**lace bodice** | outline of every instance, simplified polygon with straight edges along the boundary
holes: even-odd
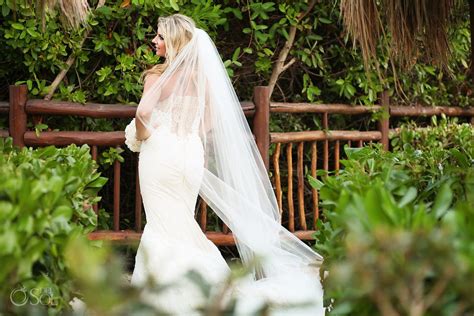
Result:
[[[164,129],[180,137],[184,137],[190,135],[199,133],[199,126],[201,115],[198,98],[193,96],[172,96],[158,102],[156,107],[152,110],[148,126],[150,134],[158,130]],[[141,142],[136,139],[136,130],[135,119],[133,119],[125,130],[125,135],[126,139],[125,143],[133,152],[140,152]]]
[[[199,109],[198,98],[193,96],[171,96],[164,100],[159,102],[157,107],[154,108],[150,119],[150,125],[155,129],[160,129],[164,128],[168,129],[179,136],[184,136],[191,133],[195,133],[198,131],[200,118]]]

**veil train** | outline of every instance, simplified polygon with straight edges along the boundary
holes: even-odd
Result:
[[[213,42],[205,31],[195,28],[192,38],[180,52],[156,82],[142,97],[137,112],[137,117],[147,128],[152,135],[156,128],[152,123],[152,115],[156,111],[169,113],[174,131],[177,135],[187,135],[197,128],[203,144],[206,165],[199,194],[232,231],[243,263],[252,267],[252,276],[250,281],[242,287],[248,299],[257,296],[266,298],[283,303],[310,302],[312,315],[323,315],[324,311],[322,299],[323,293],[319,275],[319,266],[323,258],[280,224],[280,214],[274,192],[265,167],[225,67]],[[195,101],[192,105],[181,101],[185,96],[193,96]]]

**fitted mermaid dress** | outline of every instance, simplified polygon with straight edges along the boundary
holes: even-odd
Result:
[[[217,247],[205,236],[194,217],[195,207],[202,179],[204,167],[203,146],[196,127],[181,135],[173,131],[172,114],[156,111],[152,114],[152,122],[157,127],[148,139],[141,142],[139,150],[139,170],[140,188],[146,216],[146,222],[138,250],[131,282],[135,285],[143,285],[149,277],[158,284],[172,284],[169,290],[164,291],[159,297],[159,306],[166,311],[176,314],[180,313],[185,314],[199,305],[203,298],[197,287],[186,280],[185,274],[191,270],[199,272],[208,282],[216,283],[224,279],[229,271],[229,267]],[[135,124],[133,120],[128,127],[127,140],[133,143]],[[193,103],[193,97],[184,97],[182,101],[188,105]]]
[[[214,179],[205,165],[201,120],[197,120],[200,116],[197,98],[190,96],[180,96],[160,101],[160,105],[151,112],[150,124],[154,130],[147,139],[141,142],[137,141],[135,135],[136,131],[134,119],[126,128],[126,144],[132,151],[139,151],[139,170],[140,188],[146,216],[146,223],[137,252],[131,282],[135,286],[144,286],[149,279],[160,285],[172,285],[157,293],[152,291],[144,292],[144,299],[161,311],[174,315],[200,315],[197,311],[208,300],[195,282],[186,277],[189,271],[196,271],[210,285],[214,294],[223,286],[230,273],[230,268],[218,249],[205,235],[194,218],[197,198],[200,192],[209,188],[210,182],[202,179]],[[301,308],[293,308],[273,309],[271,315],[323,315],[321,285],[297,269],[292,274],[292,268],[288,266],[287,273],[268,279],[264,278],[256,281],[251,278],[242,278],[232,289],[233,296],[237,301],[236,310],[239,315],[250,315],[265,302],[285,304],[304,304],[312,300],[314,305]],[[222,198],[234,196],[223,190],[211,198],[225,204]],[[276,267],[286,264],[282,255],[281,260],[272,263]],[[241,220],[238,213],[233,216],[238,221],[245,221],[245,213]],[[249,229],[254,229],[251,222],[244,222]],[[179,115],[175,115],[174,109],[180,109]],[[238,201],[241,197],[235,196],[233,201]]]

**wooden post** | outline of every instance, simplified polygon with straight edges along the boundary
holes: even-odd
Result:
[[[470,30],[471,42],[470,71],[470,75],[471,83],[474,83],[474,0],[469,0],[469,4],[470,24]],[[471,124],[474,125],[474,116],[471,116]]]
[[[325,138],[323,145],[323,168],[326,172],[327,171],[329,170],[329,141]],[[329,131],[329,126],[328,113],[324,111],[322,121],[323,132],[325,133]]]
[[[121,173],[120,164],[119,160],[115,160],[114,163],[114,172],[113,170],[114,177],[113,186],[114,184],[113,195],[113,230],[115,231],[119,231],[120,215],[120,183]]]
[[[27,100],[27,85],[22,85],[16,86],[11,84],[9,87],[10,102],[9,121],[9,131],[10,135],[13,139],[13,145],[20,147],[20,148],[25,146],[24,139],[24,135],[26,131],[27,121],[27,117],[25,109],[26,104]]]
[[[471,54],[470,59],[471,57],[470,70],[471,82],[474,82],[474,0],[469,0],[469,4],[470,22],[470,26],[471,46]]]
[[[386,89],[380,93],[380,105],[382,108],[382,116],[379,120],[378,124],[380,132],[381,132],[381,142],[384,150],[389,150],[389,130],[390,108],[390,102],[389,93]]]
[[[254,88],[254,95],[253,99],[255,106],[255,113],[253,119],[253,132],[255,136],[257,146],[259,150],[265,166],[268,171],[269,167],[269,155],[270,137],[269,128],[270,106],[270,91],[269,87],[265,86],[258,86]]]
[[[142,200],[139,182],[139,176],[138,163],[137,161],[136,173],[136,177],[135,196],[135,228],[136,232],[142,232]]]
[[[96,146],[91,146],[91,155],[93,160],[97,163],[98,161],[98,147]],[[94,203],[96,204],[93,204],[93,209],[96,215],[98,216],[98,203]]]

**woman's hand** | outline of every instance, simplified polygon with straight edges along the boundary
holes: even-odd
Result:
[[[142,141],[148,138],[151,134],[147,129],[145,125],[143,124],[139,118],[140,117],[150,117],[151,115],[152,114],[138,113],[138,111],[135,119],[136,131],[136,136],[137,140]]]

